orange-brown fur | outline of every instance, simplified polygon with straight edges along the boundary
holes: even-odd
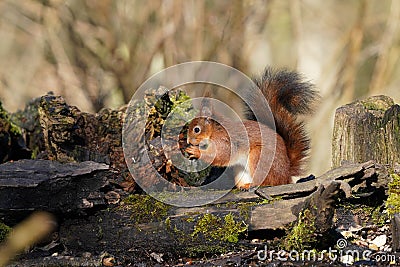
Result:
[[[222,119],[217,122],[206,114],[199,114],[203,117],[196,118],[189,124],[188,141],[191,145],[186,151],[194,158],[199,158],[215,166],[231,166],[236,168],[237,173],[242,174],[243,180],[235,178],[237,187],[244,188],[260,185],[277,185],[290,183],[292,176],[300,175],[302,171],[302,164],[307,155],[309,148],[309,140],[304,130],[303,123],[298,121],[298,115],[311,113],[311,107],[317,96],[311,84],[303,81],[297,73],[287,71],[273,72],[268,68],[261,80],[256,80],[256,83],[269,104],[273,115],[273,122],[270,116],[261,117],[259,122],[252,120],[243,120],[244,131],[239,131],[238,122],[233,122]],[[199,133],[193,131],[196,127],[200,129]],[[221,125],[234,130],[228,131]],[[251,179],[247,177],[249,172]],[[248,147],[247,139],[250,145]]]

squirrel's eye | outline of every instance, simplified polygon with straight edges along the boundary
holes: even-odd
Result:
[[[199,126],[195,126],[193,129],[193,132],[197,134],[200,133],[201,129]]]

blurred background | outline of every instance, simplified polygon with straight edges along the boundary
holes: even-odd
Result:
[[[260,74],[267,65],[298,70],[317,86],[324,98],[316,114],[308,123],[313,142],[309,171],[318,175],[331,167],[331,141],[334,112],[338,106],[370,95],[387,94],[400,103],[400,1],[362,0],[353,1],[335,0],[305,0],[291,1],[269,0],[222,0],[218,1],[184,0],[149,1],[145,0],[1,0],[0,8],[0,100],[8,111],[13,112],[22,108],[31,98],[40,96],[50,91],[61,95],[71,104],[84,111],[96,112],[105,107],[116,108],[128,102],[136,89],[153,74],[175,64],[195,60],[207,60],[220,62],[234,67],[251,76]]]

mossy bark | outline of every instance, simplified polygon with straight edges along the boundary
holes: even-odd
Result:
[[[133,179],[126,165],[123,154],[122,143],[122,130],[125,108],[124,106],[117,110],[107,109],[101,109],[99,113],[93,114],[80,111],[77,107],[68,105],[63,97],[54,95],[50,93],[41,97],[35,99],[28,103],[23,111],[19,111],[11,115],[11,120],[25,132],[25,139],[28,147],[33,153],[32,158],[39,159],[48,159],[64,163],[71,162],[78,162],[91,161],[108,164],[123,177],[127,188],[132,191],[135,186]]]
[[[341,107],[336,110],[332,146],[332,157],[333,167],[338,167],[343,162],[361,163],[370,160],[374,160],[382,164],[388,164],[393,167],[396,162],[400,164],[400,106],[395,103],[390,97],[384,96],[375,96],[364,100],[355,102]]]
[[[21,129],[11,121],[10,116],[6,110],[2,107],[2,103],[0,101],[0,164],[7,161],[13,160],[17,160],[31,157],[31,152],[26,146],[23,137]]]

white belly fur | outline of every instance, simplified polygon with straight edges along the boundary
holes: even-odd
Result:
[[[235,177],[235,182],[236,186],[239,183],[243,185],[244,184],[253,184],[253,179],[250,173],[248,161],[248,157],[243,155],[236,157],[232,160],[232,164]]]

